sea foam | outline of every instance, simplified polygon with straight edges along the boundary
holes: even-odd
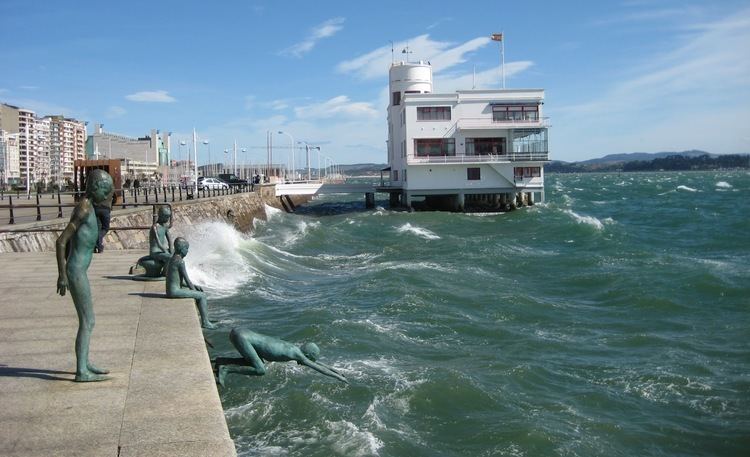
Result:
[[[564,210],[564,212],[573,218],[577,223],[589,225],[593,227],[598,230],[604,230],[604,224],[600,220],[595,217],[591,216],[581,215],[571,210]],[[607,222],[611,221],[610,217]]]
[[[716,183],[716,187],[722,189],[730,189],[733,187],[732,185],[725,181],[720,181]]]
[[[400,233],[411,233],[425,239],[431,240],[440,239],[440,236],[439,236],[427,229],[417,226],[413,226],[409,223],[406,223],[396,229]]]
[[[677,188],[677,190],[681,190],[691,192],[697,192],[697,189],[693,188],[683,185],[679,185]]]

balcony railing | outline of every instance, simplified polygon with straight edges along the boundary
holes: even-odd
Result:
[[[483,117],[481,118],[462,118],[457,120],[456,125],[459,130],[464,129],[481,129],[504,128],[531,128],[550,127],[549,117],[545,117],[533,120],[495,120],[491,117]]]
[[[419,156],[409,155],[407,158],[407,164],[437,164],[444,163],[448,164],[457,163],[482,163],[495,162],[497,163],[519,161],[548,161],[549,154],[546,150],[545,152],[511,152],[506,154],[468,155],[442,156]]]

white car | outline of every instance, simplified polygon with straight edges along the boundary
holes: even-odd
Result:
[[[205,178],[199,182],[199,190],[208,189],[229,189],[229,186],[230,185],[218,178],[207,177],[209,178]]]

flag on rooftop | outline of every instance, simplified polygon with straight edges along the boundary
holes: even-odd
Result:
[[[492,41],[503,41],[503,33],[494,33],[490,35]]]

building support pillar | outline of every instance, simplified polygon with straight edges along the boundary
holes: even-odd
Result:
[[[395,208],[399,206],[399,202],[401,195],[400,193],[393,192],[389,192],[389,205],[391,208]]]
[[[371,209],[375,207],[375,194],[372,192],[369,192],[365,193],[365,205],[367,209]]]
[[[455,210],[461,212],[463,212],[465,208],[465,194],[461,191],[456,197],[456,201]]]

